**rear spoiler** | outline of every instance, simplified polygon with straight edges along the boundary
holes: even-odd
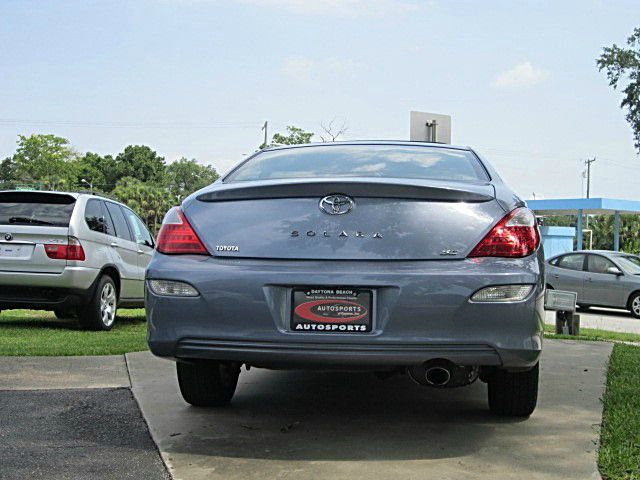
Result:
[[[0,191],[0,202],[13,203],[42,203],[68,205],[75,202],[76,198],[72,195],[64,193],[45,192],[28,190],[22,191]]]
[[[457,182],[437,182],[409,183],[402,181],[367,179],[369,180],[354,180],[310,181],[294,182],[290,180],[274,183],[252,182],[248,185],[241,183],[224,184],[220,188],[199,194],[196,198],[204,202],[217,202],[246,200],[311,197],[323,196],[338,193],[358,197],[393,198],[415,200],[426,200],[448,202],[485,202],[495,199],[493,186],[487,183],[480,184]]]

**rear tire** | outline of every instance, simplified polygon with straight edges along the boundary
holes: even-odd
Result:
[[[110,330],[113,326],[116,317],[118,297],[115,283],[109,275],[103,275],[99,280],[93,297],[89,303],[78,312],[81,324],[84,328],[92,330]]]
[[[226,362],[212,361],[214,362],[193,363],[177,362],[176,366],[179,386],[183,399],[188,403],[197,407],[222,407],[229,404],[235,392],[240,371],[240,363]]]
[[[635,292],[631,297],[629,301],[629,309],[633,317],[638,318],[640,318],[640,292]]]
[[[492,413],[503,416],[514,417],[526,417],[532,414],[536,407],[538,394],[539,368],[539,364],[536,364],[531,370],[523,372],[509,372],[505,370],[499,369],[493,372],[490,379],[488,379],[488,394],[489,406]]]

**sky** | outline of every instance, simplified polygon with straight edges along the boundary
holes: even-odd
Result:
[[[321,123],[347,124],[345,139],[408,139],[410,109],[452,115],[452,143],[472,146],[487,157],[508,183],[524,198],[580,197],[584,195],[583,161],[593,156],[591,195],[640,200],[640,158],[633,148],[632,133],[620,108],[621,93],[613,90],[594,64],[604,45],[624,44],[634,27],[640,26],[640,9],[637,0],[514,1],[320,0],[132,0],[126,1],[0,0],[0,159],[14,153],[18,134],[50,133],[68,138],[76,150],[115,155],[130,144],[147,144],[170,162],[182,157],[194,158],[223,172],[254,151],[263,139],[262,124],[269,121],[269,136],[291,124],[319,133]]]

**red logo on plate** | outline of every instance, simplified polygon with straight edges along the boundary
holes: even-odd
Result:
[[[332,300],[326,299],[306,302],[299,305],[295,308],[295,314],[306,320],[322,323],[330,323],[334,324],[354,322],[367,316],[367,308],[355,302],[346,300]]]

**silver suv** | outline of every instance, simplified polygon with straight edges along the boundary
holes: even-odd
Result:
[[[0,196],[0,310],[19,308],[53,310],[58,318],[78,317],[82,325],[88,329],[109,330],[114,324],[117,307],[140,307],[144,305],[144,274],[154,249],[154,240],[141,219],[128,207],[112,200],[89,194],[31,191],[1,191]]]

